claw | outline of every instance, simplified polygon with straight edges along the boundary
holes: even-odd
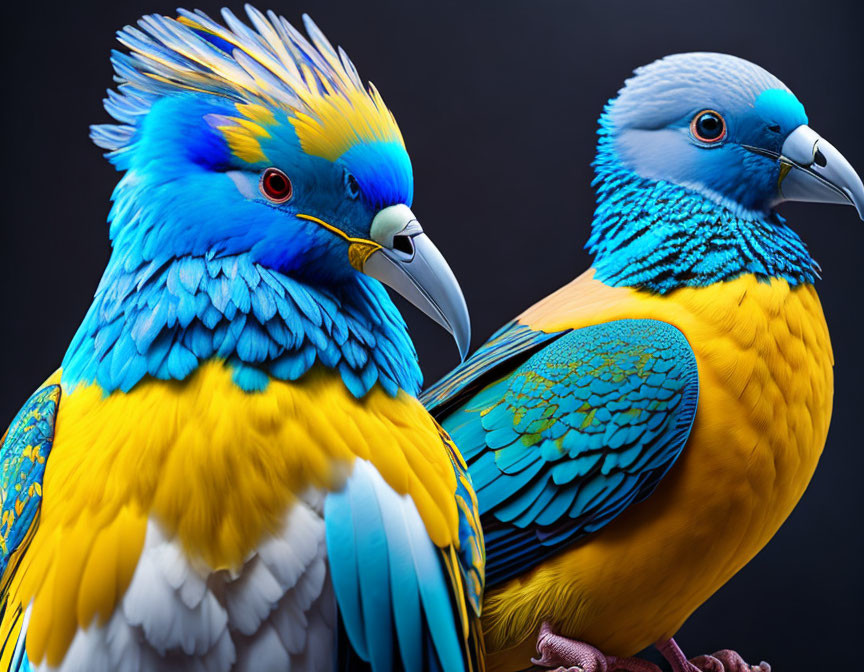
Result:
[[[671,665],[674,672],[771,672],[771,666],[763,661],[758,665],[752,666],[745,662],[741,656],[736,652],[728,649],[719,651],[711,655],[704,655],[696,657],[688,661],[674,639],[658,642],[655,646]]]
[[[536,648],[541,657],[530,659],[533,664],[546,667],[560,667],[569,672],[575,668],[575,672],[607,672],[607,666],[605,657],[601,652],[590,645],[565,638],[555,634],[549,622],[544,622],[539,632]]]
[[[586,643],[564,637],[556,634],[549,623],[543,623],[538,635],[537,648],[540,658],[532,658],[531,662],[536,665],[555,668],[555,672],[660,672],[658,667],[649,662],[634,658],[619,658],[612,656],[607,656],[594,647]]]
[[[702,672],[726,672],[726,670],[723,663],[715,657],[711,655],[701,655],[689,660],[694,665]]]
[[[720,672],[771,672],[771,667],[768,663],[763,661],[758,665],[752,666],[745,662],[737,652],[726,649],[714,653],[713,656],[716,660],[720,661],[723,666]]]

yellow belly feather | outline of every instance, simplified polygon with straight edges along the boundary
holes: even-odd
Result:
[[[828,432],[833,396],[833,356],[821,306],[813,286],[790,288],[784,280],[760,281],[750,276],[700,289],[680,289],[665,297],[601,284],[590,271],[524,313],[518,321],[549,332],[626,318],[655,318],[674,324],[687,337],[696,355],[700,380],[700,398],[694,427],[681,457],[651,496],[572,549],[560,553],[530,573],[486,593],[483,622],[491,671],[522,669],[534,649],[536,633],[543,620],[551,620],[561,634],[586,641],[613,655],[630,656],[659,639],[673,636],[689,615],[740,569],[769,541],[801,497],[814,471]]]
[[[143,544],[148,516],[159,521],[168,533],[175,534],[191,558],[212,570],[237,568],[266,535],[277,531],[294,499],[309,488],[338,489],[355,458],[368,459],[398,493],[411,495],[433,541],[439,546],[458,545],[458,514],[454,497],[455,475],[437,426],[415,399],[401,392],[395,399],[376,387],[361,401],[356,400],[332,372],[314,371],[295,384],[272,381],[264,393],[246,394],[231,382],[231,370],[219,362],[210,362],[183,383],[149,380],[129,393],[106,396],[96,386],[65,390],[59,407],[54,444],[45,473],[39,525],[10,582],[8,606],[0,628],[0,641],[16,629],[15,614],[34,601],[27,637],[27,652],[31,663],[59,664],[78,628],[108,621],[130,582]]]

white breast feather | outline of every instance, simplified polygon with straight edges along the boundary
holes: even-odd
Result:
[[[332,671],[336,616],[335,600],[327,571],[322,493],[311,493],[291,507],[281,533],[264,541],[239,572],[211,571],[206,567],[192,565],[176,539],[168,538],[158,523],[150,520],[143,549],[131,583],[119,608],[105,626],[94,625],[78,631],[62,664],[54,669],[44,664],[34,668],[39,672],[328,672]]]

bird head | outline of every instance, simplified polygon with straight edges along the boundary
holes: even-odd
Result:
[[[636,70],[615,99],[608,104],[601,119],[600,162],[613,156],[621,165],[647,180],[662,180],[696,191],[734,210],[769,211],[783,201],[806,201],[853,204],[864,219],[864,185],[846,159],[829,143],[809,127],[803,105],[782,82],[762,68],[737,57],[713,53],[688,53],[669,56]]]
[[[130,53],[115,52],[112,59],[119,85],[105,100],[106,109],[119,123],[92,127],[92,137],[124,174],[115,191],[111,222],[112,244],[128,265],[192,256],[216,257],[243,254],[255,263],[316,286],[335,288],[353,273],[366,273],[394,289],[452,333],[463,356],[469,344],[469,319],[461,290],[447,263],[426,235],[412,211],[413,171],[399,127],[374,86],[365,86],[343,49],[336,50],[308,17],[304,17],[308,39],[271,11],[266,16],[247,5],[250,27],[224,9],[224,27],[203,13],[180,10],[178,19],[155,15],[142,18],[138,28],[126,26],[117,36]]]

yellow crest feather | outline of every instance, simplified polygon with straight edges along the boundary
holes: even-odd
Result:
[[[158,15],[143,16],[137,28],[128,26],[119,32],[118,39],[131,53],[115,55],[114,64],[122,91],[110,95],[105,107],[121,124],[94,126],[91,133],[96,144],[119,153],[129,146],[138,120],[158,98],[182,90],[199,92],[234,100],[239,113],[237,117],[223,117],[213,125],[224,134],[231,150],[242,159],[255,163],[266,159],[260,140],[270,136],[266,128],[277,123],[276,110],[286,112],[304,152],[333,161],[355,145],[372,141],[405,143],[396,121],[374,86],[363,84],[352,62],[341,48],[335,49],[312,21],[303,16],[308,39],[283,18],[270,11],[265,15],[247,5],[251,28],[226,9],[221,10],[225,26],[213,21],[203,12],[181,10],[178,20]]]

